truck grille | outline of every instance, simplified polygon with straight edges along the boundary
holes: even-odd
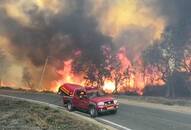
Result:
[[[114,102],[112,101],[111,101],[104,102],[104,106],[105,104],[106,106],[114,104]]]

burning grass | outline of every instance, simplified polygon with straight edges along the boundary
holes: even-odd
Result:
[[[74,130],[106,130],[106,129],[91,122],[80,119],[73,116],[65,112],[57,110],[51,108],[46,106],[42,106],[24,101],[14,100],[16,99],[5,98],[1,97],[0,100],[0,129],[7,130],[11,129],[12,130],[27,130],[25,129],[32,130],[69,130],[67,129]]]

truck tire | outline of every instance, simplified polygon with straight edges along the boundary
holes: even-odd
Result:
[[[98,113],[95,107],[93,106],[92,105],[89,109],[90,116],[93,118],[97,117]]]
[[[66,107],[67,103],[66,104],[63,98],[62,102],[62,106],[65,107]]]
[[[69,111],[73,111],[73,106],[71,102],[68,102],[67,105],[67,110]]]

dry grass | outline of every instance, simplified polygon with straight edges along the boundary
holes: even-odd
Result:
[[[2,98],[1,96],[0,101],[0,129],[3,130],[54,130],[106,130],[106,129],[91,122],[89,122],[73,116],[65,112],[50,108],[50,107],[45,106],[41,106],[37,104],[30,103],[25,101],[21,101],[9,98]]]

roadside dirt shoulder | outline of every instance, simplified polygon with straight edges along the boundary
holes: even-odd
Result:
[[[118,99],[120,103],[130,105],[138,106],[148,108],[150,108],[164,110],[176,112],[187,114],[190,114],[191,116],[191,107],[187,106],[171,105],[166,105],[158,103],[151,103],[144,101],[146,102],[142,101],[139,101],[131,99],[125,98],[126,99],[122,98],[120,98]]]

